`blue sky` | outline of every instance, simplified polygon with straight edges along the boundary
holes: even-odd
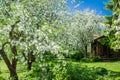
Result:
[[[81,2],[81,4],[77,9],[81,11],[84,11],[82,10],[89,8],[87,9],[94,10],[96,11],[96,14],[104,16],[105,15],[112,15],[112,12],[108,10],[105,10],[105,3],[110,1],[108,0],[75,0],[76,2],[72,4],[71,1],[72,0],[68,0],[68,5],[70,8],[74,8],[72,7],[74,6],[80,2]]]

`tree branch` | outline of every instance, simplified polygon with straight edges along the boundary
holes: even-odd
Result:
[[[8,44],[10,44],[10,42],[5,42],[2,46],[2,50],[4,50],[4,46]]]
[[[28,60],[24,52],[22,52],[22,54],[26,61],[27,60]]]

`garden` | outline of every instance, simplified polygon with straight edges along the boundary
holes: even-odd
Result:
[[[106,9],[111,11],[113,14],[109,16],[104,16],[98,15],[94,10],[86,9],[82,11],[76,9],[81,5],[81,1],[76,4],[76,0],[71,0],[71,2],[74,6],[68,7],[68,0],[1,0],[0,3],[0,80],[120,80],[120,58],[119,54],[120,44],[120,1],[118,0],[110,0],[106,5]],[[98,40],[103,35],[106,37]]]

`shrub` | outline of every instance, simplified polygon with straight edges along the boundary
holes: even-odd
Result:
[[[68,64],[67,68],[68,80],[93,80],[97,79],[97,77],[94,71],[96,70],[92,70],[95,68],[81,67],[80,65],[76,64]]]
[[[73,63],[68,63],[66,67],[61,67],[57,65],[55,65],[56,63],[51,62],[48,68],[48,69],[47,73],[45,73],[46,75],[43,80],[105,80],[109,79],[108,72],[105,68],[97,67],[98,68],[91,67],[91,68],[86,66],[84,67],[79,64]],[[39,80],[43,79],[41,77],[42,75],[40,74],[44,74],[39,67],[37,67],[32,70],[33,71],[28,72],[24,79],[25,80],[29,80],[27,79],[32,80]],[[54,66],[52,67],[51,68],[50,70],[50,67],[51,66]]]
[[[27,74],[26,75],[24,78],[24,80],[29,80],[27,79],[32,80],[62,80],[66,79],[66,68],[63,66],[61,66],[63,65],[57,62],[48,62],[50,63],[46,63],[46,65],[42,67],[39,66],[39,64],[34,64],[35,67],[34,67],[32,71],[31,71]]]
[[[76,52],[72,52],[72,54],[70,54],[71,59],[76,60],[74,61],[79,61],[84,57],[84,53],[81,51],[74,51]]]
[[[101,57],[100,56],[96,56],[92,58],[93,63],[94,62],[98,62],[101,61]]]
[[[108,71],[106,69],[98,67],[99,68],[90,67],[92,68],[90,68],[86,66],[87,67],[82,67],[81,65],[77,64],[69,63],[66,68],[67,70],[68,80],[107,80],[103,77],[107,77],[108,73]]]
[[[86,62],[97,62],[101,61],[101,57],[100,56],[96,56],[92,58],[83,58],[79,61]]]
[[[96,73],[99,75],[103,75],[101,76],[105,75],[108,75],[108,71],[104,68],[98,67],[96,69]]]
[[[90,58],[83,58],[79,61],[86,62],[92,62],[92,59]]]
[[[1,56],[0,55],[0,60],[2,60]]]
[[[5,80],[5,79],[0,76],[0,80]]]

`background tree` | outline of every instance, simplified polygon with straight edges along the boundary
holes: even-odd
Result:
[[[87,50],[88,50],[87,48],[89,44],[93,41],[93,35],[96,34],[100,34],[101,32],[101,23],[102,19],[101,17],[96,15],[93,11],[85,10],[84,12],[76,11],[74,14],[74,16],[71,16],[69,20],[70,22],[69,26],[68,24],[67,26],[64,30],[62,36],[65,36],[63,37],[64,39],[64,44],[67,45],[69,50],[74,51],[76,50],[80,52],[81,49],[84,49],[82,50],[86,52],[84,52],[84,57],[88,56],[87,55]]]

